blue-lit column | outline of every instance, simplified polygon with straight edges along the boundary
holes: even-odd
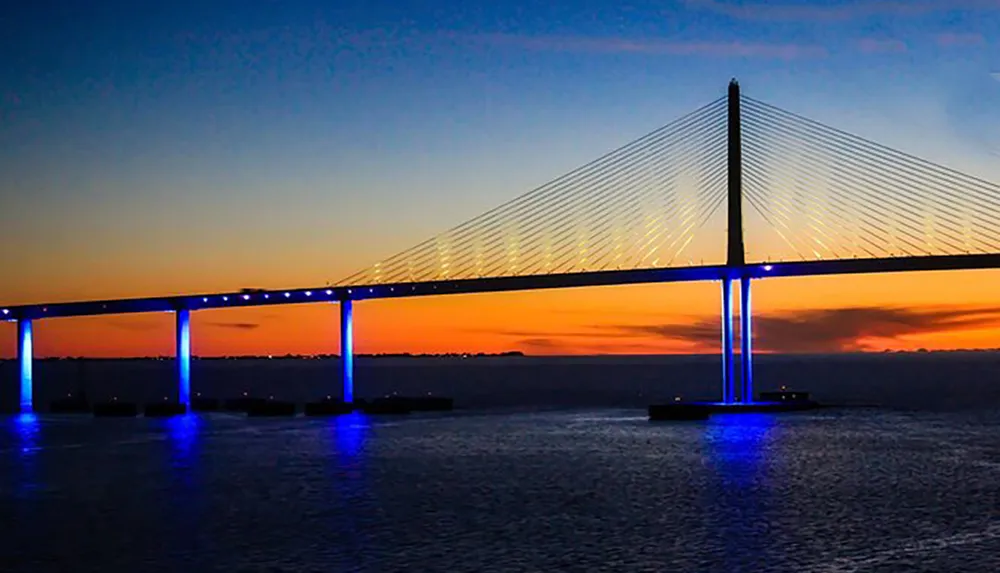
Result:
[[[190,408],[191,387],[190,382],[190,360],[191,356],[190,333],[190,312],[186,309],[176,311],[176,364],[178,391],[178,402]]]
[[[32,321],[28,319],[19,319],[18,324],[18,343],[17,347],[18,357],[19,385],[19,407],[21,413],[33,413],[33,334]]]
[[[722,280],[723,294],[723,326],[722,330],[723,344],[723,384],[722,401],[728,404],[735,403],[734,343],[733,320],[734,322],[732,299],[732,279],[726,278]]]
[[[742,403],[750,403],[754,401],[752,355],[752,323],[751,300],[751,279],[747,277],[741,277],[741,308],[740,312],[741,330],[741,360],[742,386],[740,394]]]
[[[353,331],[352,300],[342,300],[340,304],[340,343],[342,386],[342,399],[344,403],[353,403],[354,398],[353,367]]]

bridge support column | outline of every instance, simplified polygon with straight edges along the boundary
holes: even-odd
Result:
[[[354,403],[354,391],[353,376],[354,372],[353,361],[353,312],[351,300],[342,300],[340,304],[340,342],[342,389],[342,402],[347,403]]]
[[[33,327],[31,319],[19,319],[18,324],[18,338],[17,349],[19,380],[19,408],[21,414],[33,413]]]
[[[190,373],[191,346],[190,333],[190,311],[186,309],[176,311],[176,361],[177,391],[178,403],[190,408],[191,396]]]
[[[722,402],[728,404],[735,403],[735,379],[734,356],[734,347],[732,291],[732,279],[727,277],[722,280],[723,305],[722,314],[722,338],[723,370]]]
[[[741,308],[740,313],[741,335],[741,370],[742,382],[740,394],[740,398],[743,403],[750,403],[754,402],[752,354],[752,323],[751,300],[751,279],[747,277],[741,277]]]

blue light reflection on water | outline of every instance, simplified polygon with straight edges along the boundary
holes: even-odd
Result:
[[[170,453],[170,465],[177,481],[189,487],[193,486],[195,477],[193,473],[197,463],[196,458],[196,445],[202,422],[197,415],[189,413],[181,416],[174,416],[165,419],[165,427]]]
[[[705,450],[710,469],[716,478],[708,493],[714,497],[710,506],[718,508],[712,519],[715,529],[726,545],[724,570],[743,570],[748,567],[763,569],[767,561],[770,528],[768,523],[769,491],[768,459],[775,434],[774,414],[723,414],[711,417],[705,432]]]
[[[199,562],[201,552],[209,550],[204,536],[200,534],[206,522],[210,520],[204,489],[202,461],[199,457],[199,448],[205,429],[205,421],[195,414],[189,413],[184,415],[169,417],[157,422],[162,424],[160,431],[164,432],[166,449],[165,455],[168,490],[163,499],[169,506],[162,509],[169,538],[164,540],[164,558],[174,557],[177,568]]]
[[[356,412],[351,414],[334,417],[331,423],[336,449],[336,454],[339,460],[346,465],[351,465],[358,461],[363,449],[365,438],[370,428],[369,417]]]
[[[330,494],[336,497],[334,504],[342,509],[332,519],[330,526],[339,547],[338,553],[343,562],[338,564],[345,570],[354,570],[362,568],[366,543],[363,525],[365,514],[369,510],[365,455],[366,438],[371,430],[371,419],[359,412],[331,418],[328,424],[329,445],[331,449],[328,468],[333,490]]]
[[[19,498],[28,498],[39,488],[39,476],[37,456],[40,450],[40,423],[37,415],[33,413],[23,413],[9,418],[8,428],[15,438],[18,471],[15,480],[15,490]]]

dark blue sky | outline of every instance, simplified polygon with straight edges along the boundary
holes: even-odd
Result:
[[[1000,180],[990,154],[1000,149],[1000,83],[990,75],[1000,69],[1000,0],[840,0],[835,2],[700,0],[665,2],[578,1],[144,2],[22,1],[0,18],[0,91],[3,126],[0,137],[0,242],[19,247],[2,251],[0,266],[17,265],[24,270],[16,277],[5,274],[0,291],[18,300],[55,275],[84,293],[123,294],[163,283],[190,289],[198,279],[211,284],[232,281],[306,283],[335,278],[497,204],[721,95],[730,77],[739,77],[747,94],[924,156]],[[127,267],[148,278],[134,285],[88,287],[95,259],[106,272]]]

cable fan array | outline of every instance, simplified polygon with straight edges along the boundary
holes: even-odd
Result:
[[[765,252],[750,252],[754,260],[816,260],[1000,253],[1000,186],[951,170],[796,115],[748,97],[742,97],[743,198],[775,234],[782,253],[766,247]],[[748,241],[748,248],[759,247],[763,241]]]
[[[337,284],[379,284],[665,267],[676,264],[697,233],[724,202],[726,191],[726,105],[723,97],[588,164],[450,230],[345,279]]]

